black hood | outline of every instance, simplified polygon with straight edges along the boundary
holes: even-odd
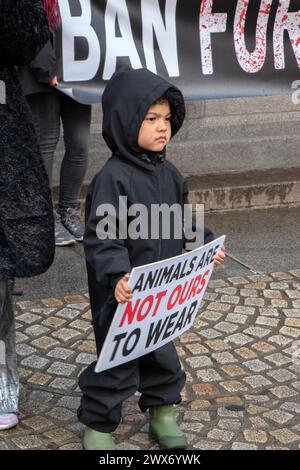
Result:
[[[183,96],[179,90],[161,77],[154,74],[145,68],[139,69],[134,69],[126,68],[119,71],[114,74],[108,83],[102,97],[103,115],[102,135],[111,151],[147,169],[151,169],[151,166],[144,157],[150,154],[140,149],[137,143],[138,133],[143,120],[150,106],[168,91],[170,96],[169,102],[172,115],[171,121],[172,137],[178,132],[182,125],[185,115],[185,106]]]

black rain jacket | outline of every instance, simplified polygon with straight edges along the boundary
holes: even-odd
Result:
[[[164,151],[160,154],[145,151],[138,147],[137,142],[138,133],[144,117],[150,106],[171,88],[173,98],[170,102],[172,116],[171,121],[172,137],[179,131],[185,116],[185,107],[182,94],[167,81],[145,69],[125,69],[116,73],[109,82],[102,97],[103,113],[103,136],[112,153],[111,157],[92,181],[86,200],[86,228],[84,242],[92,312],[94,316],[103,308],[112,312],[114,307],[113,292],[116,282],[126,273],[131,271],[133,267],[151,263],[181,254],[184,248],[184,240],[172,238],[168,240],[161,239],[112,239],[100,240],[97,235],[97,225],[101,219],[97,214],[97,208],[104,203],[108,203],[118,208],[120,196],[127,196],[127,208],[137,203],[145,205],[150,211],[151,204],[166,204],[170,206],[176,203],[182,206],[187,200],[187,190],[184,178],[175,166],[165,159]],[[206,241],[213,239],[212,232],[206,230]],[[99,326],[107,320],[106,315],[101,315]],[[112,308],[107,305],[108,300]]]

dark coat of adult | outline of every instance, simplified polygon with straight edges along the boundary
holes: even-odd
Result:
[[[93,180],[86,200],[86,230],[84,240],[92,314],[97,314],[110,297],[117,280],[134,267],[158,261],[182,254],[185,243],[184,238],[156,239],[120,239],[122,238],[100,240],[97,235],[97,225],[101,219],[97,213],[98,206],[105,203],[111,204],[114,208],[119,208],[119,196],[128,196],[128,208],[134,204],[143,204],[150,212],[151,204],[166,204],[170,207],[174,204],[184,205],[187,200],[187,190],[185,179],[174,165],[165,158],[165,152],[159,153],[147,152],[138,146],[137,141],[140,127],[149,107],[169,90],[169,102],[172,114],[171,121],[172,137],[179,131],[185,116],[185,106],[181,92],[162,78],[145,69],[127,69],[116,73],[107,86],[102,98],[103,112],[103,136],[113,155]],[[206,242],[214,237],[208,229],[205,234]],[[101,315],[103,322],[105,315]]]
[[[29,63],[49,39],[48,23],[40,0],[0,0],[0,97],[1,101],[0,108],[0,279],[7,279],[33,276],[44,272],[52,262],[54,254],[54,227],[52,201],[48,181],[41,157],[32,119],[20,86],[15,66]]]

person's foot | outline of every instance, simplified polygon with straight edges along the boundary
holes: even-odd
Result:
[[[59,212],[61,216],[61,220],[64,227],[68,230],[70,234],[72,234],[76,241],[82,241],[83,239],[84,234],[85,226],[81,219],[77,210],[73,208],[68,208],[66,209],[60,209]]]
[[[85,427],[83,442],[83,446],[84,450],[117,450],[117,448],[114,440],[110,433],[99,432],[88,427]]]
[[[187,440],[185,435],[180,429],[176,422],[173,405],[162,405],[150,408],[149,413],[150,411],[149,433],[150,437],[151,437],[158,442],[160,449],[183,449],[187,448]]]
[[[55,223],[55,245],[58,246],[68,246],[73,245],[76,241],[74,236],[72,236],[70,232],[66,229],[62,223],[61,218],[61,217],[57,211],[54,211]]]
[[[16,414],[14,413],[0,413],[0,431],[9,429],[17,425],[18,423],[18,418]]]

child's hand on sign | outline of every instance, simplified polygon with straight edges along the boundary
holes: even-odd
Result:
[[[128,284],[129,276],[130,278],[130,273],[127,273],[120,279],[116,285],[114,293],[115,299],[116,297],[117,302],[123,304],[131,300],[132,296],[132,292]]]
[[[217,254],[214,259],[214,265],[217,267],[221,265],[224,262],[225,258],[225,249],[224,245],[223,245],[220,250]]]

